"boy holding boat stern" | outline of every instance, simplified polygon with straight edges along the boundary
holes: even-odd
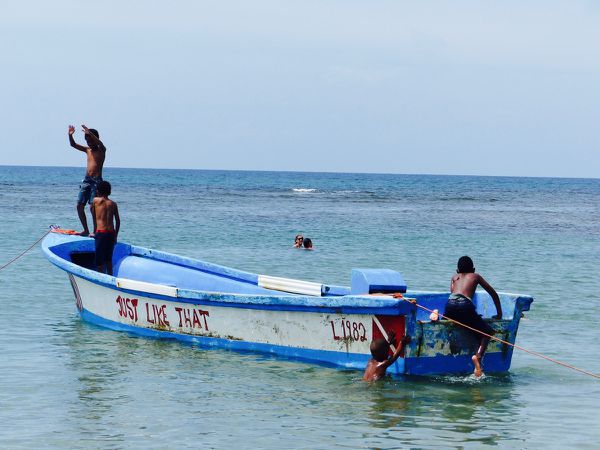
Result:
[[[372,341],[370,345],[370,349],[372,356],[368,363],[363,376],[363,380],[368,381],[377,381],[385,376],[387,368],[393,364],[399,357],[406,344],[408,344],[411,340],[410,336],[405,336],[399,344],[391,357],[388,357],[389,350],[391,345],[396,345],[396,337],[394,332],[391,331],[387,333],[389,337],[387,341],[384,339],[377,339]]]
[[[89,129],[86,125],[82,125],[87,146],[80,145],[75,142],[73,136],[76,128],[70,124],[68,130],[70,145],[74,148],[87,154],[87,166],[86,175],[81,184],[77,202],[77,211],[84,230],[79,235],[86,236],[90,235],[85,214],[85,204],[88,203],[91,205],[96,193],[98,183],[102,180],[102,170],[105,159],[106,148],[99,138],[99,134],[97,130],[93,129]]]
[[[104,273],[113,274],[112,261],[113,252],[120,226],[120,220],[117,203],[108,198],[111,193],[111,185],[106,181],[99,181],[97,188],[97,197],[93,199],[91,208],[95,235],[94,234],[96,255],[95,256],[97,268],[99,272]]]
[[[502,310],[499,297],[497,293],[489,283],[480,275],[475,273],[475,269],[471,258],[467,256],[462,256],[458,261],[456,273],[452,278],[450,288],[451,294],[446,304],[444,316],[487,334],[490,335],[494,334],[494,330],[477,313],[472,300],[478,285],[481,285],[488,293],[491,297],[497,310],[497,315],[493,319],[502,319]],[[481,362],[490,338],[475,331],[469,330],[472,333],[481,341],[476,354],[472,358],[474,365],[474,375],[479,378],[483,373],[481,366]]]

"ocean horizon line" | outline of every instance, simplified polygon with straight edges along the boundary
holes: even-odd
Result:
[[[495,178],[518,179],[552,179],[575,180],[600,180],[600,177],[586,177],[537,175],[498,175],[476,174],[454,174],[432,173],[410,173],[388,172],[356,172],[334,171],[323,171],[277,170],[255,169],[217,169],[187,168],[168,168],[150,167],[106,166],[105,164],[104,169],[131,170],[151,170],[181,172],[241,172],[250,173],[254,172],[263,173],[315,174],[349,175],[402,176],[453,177]],[[80,168],[85,171],[85,166],[36,165],[10,164],[0,164],[0,168],[40,168],[75,169]]]

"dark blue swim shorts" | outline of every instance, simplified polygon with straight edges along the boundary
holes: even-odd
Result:
[[[447,302],[445,309],[444,316],[454,320],[475,329],[491,335],[494,331],[482,318],[482,316],[477,313],[475,306],[469,298],[459,294],[452,294]],[[478,338],[484,337],[482,335],[474,331],[468,330]]]
[[[95,261],[97,266],[100,266],[107,262],[112,260],[113,252],[116,242],[115,236],[114,232],[104,232],[97,230],[94,237],[95,241]]]
[[[82,181],[80,185],[80,189],[78,195],[78,204],[83,204],[87,203],[91,204],[96,195],[98,182],[102,181],[102,177],[92,177],[86,175]]]

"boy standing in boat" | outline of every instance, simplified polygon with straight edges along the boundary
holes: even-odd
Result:
[[[475,269],[471,258],[467,256],[462,256],[458,261],[456,273],[452,278],[450,288],[451,294],[446,304],[444,316],[487,334],[492,335],[494,331],[477,313],[472,300],[478,285],[481,285],[488,293],[491,297],[497,310],[497,315],[493,319],[502,319],[502,310],[499,297],[497,293],[489,283],[480,275],[475,273]],[[470,330],[480,340],[480,344],[476,353],[472,358],[475,367],[474,372],[475,377],[479,377],[483,374],[481,366],[481,362],[489,342],[490,338],[477,332]]]
[[[93,199],[91,208],[95,235],[94,234],[96,252],[95,257],[96,265],[99,272],[112,275],[112,257],[118,234],[120,227],[120,220],[117,203],[108,198],[111,193],[111,186],[109,182],[105,181],[99,181],[97,188],[97,197]]]
[[[90,206],[96,194],[98,184],[102,179],[102,170],[105,159],[106,148],[99,138],[99,134],[97,130],[93,129],[89,129],[86,125],[82,125],[87,146],[80,145],[75,142],[73,136],[76,128],[71,124],[68,129],[70,145],[74,148],[87,154],[87,166],[86,175],[81,184],[77,202],[77,211],[84,230],[79,235],[86,236],[90,235],[85,212],[85,204],[89,202]]]
[[[391,357],[388,357],[390,346],[396,345],[396,341],[395,332],[390,331],[388,340],[382,339],[373,340],[370,345],[370,349],[372,356],[368,363],[363,376],[363,380],[368,381],[376,381],[385,376],[388,367],[392,365],[399,357],[406,344],[408,344],[411,340],[409,336],[405,336],[399,344]]]

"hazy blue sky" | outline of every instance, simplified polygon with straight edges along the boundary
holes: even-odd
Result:
[[[374,172],[599,177],[600,162],[600,3],[591,1],[457,1],[421,2],[383,1],[163,1],[9,1],[0,6],[0,164],[84,166],[83,155],[67,146],[67,125],[84,123],[98,129],[108,149],[107,166],[136,167]],[[78,126],[77,140],[83,142]]]

